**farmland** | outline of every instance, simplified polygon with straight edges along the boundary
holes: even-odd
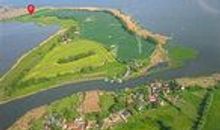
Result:
[[[85,40],[80,40],[76,41],[72,42],[74,43],[65,44],[61,45],[53,50],[53,51],[49,52],[40,63],[27,74],[27,78],[36,77],[34,78],[49,77],[54,77],[58,75],[63,75],[66,73],[75,73],[79,71],[84,72],[82,71],[86,71],[86,68],[89,69],[97,68],[105,65],[106,64],[116,62],[116,61],[111,53],[109,52],[104,48],[97,43],[91,41]],[[58,62],[66,57],[66,58],[71,57],[75,58],[80,55],[88,53],[89,52],[93,52],[93,54],[85,56],[85,57],[81,56],[77,61],[77,59],[68,61],[70,62],[64,63],[58,63]]]
[[[220,89],[218,89],[214,91],[213,96],[209,105],[210,105],[207,112],[205,119],[204,118],[203,122],[204,120],[202,130],[216,130],[220,129],[220,126],[218,121],[220,120],[220,116],[219,112],[220,108],[220,101],[219,103],[220,95]]]

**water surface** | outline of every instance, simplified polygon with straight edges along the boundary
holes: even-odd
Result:
[[[47,26],[43,27],[35,24],[33,23],[24,23],[14,22],[11,22],[7,23],[0,23],[0,75],[6,72],[15,64],[17,60],[20,56],[28,51],[32,48],[36,46],[51,35],[55,33],[58,29],[58,27],[53,25],[51,26]]]

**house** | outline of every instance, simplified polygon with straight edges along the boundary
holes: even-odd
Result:
[[[127,118],[131,116],[131,112],[125,109],[125,110],[120,111],[119,113],[121,118],[126,122],[127,122]]]
[[[94,120],[95,121],[88,121],[87,124],[86,129],[91,129],[98,128],[99,125],[95,122],[98,122]]]
[[[114,123],[118,123],[123,121],[118,113],[114,113],[110,115],[109,119]]]
[[[55,114],[51,114],[51,115],[45,117],[46,119],[44,123],[44,124],[45,129],[49,129],[48,130],[53,126],[62,127],[62,119],[60,118]]]
[[[108,117],[104,119],[104,122],[101,128],[102,129],[108,129],[113,126],[119,123],[124,121],[118,113],[114,113],[112,114]]]
[[[154,95],[150,95],[149,97],[149,101],[150,103],[154,103],[157,102],[157,97]]]
[[[85,130],[87,125],[87,122],[85,121],[81,118],[78,118],[73,121],[75,122],[70,122],[66,123],[63,127],[64,130]]]

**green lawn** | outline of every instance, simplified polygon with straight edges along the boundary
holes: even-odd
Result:
[[[160,130],[160,128],[158,124],[154,121],[150,119],[145,116],[142,115],[144,114],[138,114],[129,119],[129,121],[125,124],[119,124],[118,126],[114,127],[114,130]]]
[[[109,110],[111,106],[115,103],[114,98],[111,94],[107,93],[104,93],[104,94],[100,96],[100,104],[102,112],[101,113],[101,117],[107,117],[110,113],[110,111]]]
[[[110,63],[116,62],[116,61],[112,54],[109,52],[98,43],[96,42],[82,39],[78,39],[80,40],[77,40],[67,44],[63,44],[54,49],[45,55],[44,59],[42,59],[40,63],[36,66],[27,74],[26,79],[34,78],[51,77],[55,77],[58,75],[64,75],[67,73],[73,73],[80,72],[81,70],[89,67],[94,68],[102,67],[103,66]],[[87,53],[91,51],[95,54],[88,56],[80,58],[76,60],[61,64],[62,63],[58,63],[59,60],[65,58],[77,56],[77,55]]]
[[[206,123],[203,125],[203,129],[201,130],[219,130],[220,128],[220,123],[219,125],[220,117],[220,112],[219,114],[220,106],[220,89],[218,89],[214,91],[214,95],[212,100],[211,105],[209,108],[207,116],[204,122]]]

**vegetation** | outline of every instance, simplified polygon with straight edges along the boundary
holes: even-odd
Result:
[[[199,105],[199,103],[202,99],[205,92],[205,90],[199,89],[197,90],[186,90],[185,92],[181,93],[181,100],[174,104],[178,107],[182,109],[180,111],[174,106],[168,104],[170,103],[168,103],[164,106],[159,107],[154,109],[148,109],[144,111],[140,112],[133,112],[134,116],[130,117],[127,123],[124,123],[119,125],[114,128],[117,130],[121,130],[128,129],[132,130],[139,129],[149,129],[158,130],[162,129],[171,130],[171,129],[176,130],[190,130],[193,123],[193,120],[195,120],[197,115],[195,114]]]
[[[47,111],[46,116],[43,117],[35,121],[31,124],[30,130],[37,130],[41,129],[43,130],[44,128],[45,119],[52,118],[50,117],[55,117],[59,119],[60,118],[65,118],[67,120],[71,120],[75,118],[79,115],[77,111],[77,106],[78,106],[80,102],[80,97],[83,96],[79,93],[78,93],[60,100],[61,101],[57,101],[49,105],[49,107],[47,107]],[[60,129],[59,127],[55,126],[54,125],[54,129]]]
[[[138,113],[131,118],[129,120],[126,124],[121,124],[115,127],[114,129],[117,130],[160,130],[160,128],[156,121],[155,121],[151,119],[146,116],[144,116],[140,113]]]
[[[208,91],[207,91],[200,104],[198,110],[197,114],[197,118],[194,123],[192,127],[192,129],[198,130],[196,129],[199,129],[200,130],[203,126],[205,122],[206,115],[208,111],[208,109],[210,105],[212,98],[213,94],[212,96],[212,91],[210,90]]]
[[[56,24],[60,26],[61,30],[58,34],[47,40],[42,45],[35,48],[29,53],[10,71],[4,77],[0,82],[0,87],[1,91],[0,96],[1,101],[14,97],[38,91],[39,90],[51,87],[64,82],[79,79],[101,77],[105,76],[116,79],[123,76],[127,68],[126,63],[134,60],[140,62],[147,63],[146,61],[152,53],[155,48],[155,43],[150,40],[146,40],[137,36],[129,32],[124,27],[121,21],[110,14],[105,12],[90,12],[84,11],[60,10],[55,10],[46,9],[38,11],[35,15],[24,15],[13,19],[13,20],[25,22],[34,22],[43,26],[51,24]]]
[[[109,114],[110,116],[110,111],[109,111],[111,107],[115,102],[113,95],[110,93],[102,93],[104,94],[100,96],[100,105],[102,109],[102,111],[101,115],[103,118],[108,116]]]
[[[111,53],[110,53],[98,43],[92,41],[80,39],[81,40],[76,40],[68,44],[64,44],[60,45],[53,50],[47,53],[43,60],[35,67],[28,73],[25,79],[35,78],[37,79],[43,77],[54,77],[58,75],[63,75],[67,73],[74,73],[78,72],[82,69],[88,67],[92,67],[96,68],[101,67],[109,63],[116,62],[117,62]]]
[[[140,86],[133,89],[114,91],[116,92],[101,92],[100,99],[101,112],[88,114],[84,117],[87,119],[95,120],[101,124],[103,123],[103,120],[111,114],[121,110],[126,109],[125,108],[132,112],[132,116],[129,117],[126,123],[122,122],[117,125],[115,125],[113,129],[118,130],[124,130],[128,129],[130,130],[143,129],[162,130],[160,129],[173,130],[184,130],[197,129],[193,127],[197,121],[202,119],[204,126],[199,128],[204,128],[204,130],[217,130],[218,128],[217,120],[219,116],[218,115],[218,103],[219,89],[208,91],[202,88],[196,87],[187,88],[186,90],[178,92],[179,99],[175,101],[172,105],[164,100],[166,104],[153,108],[147,107],[143,110],[139,110],[135,108],[135,104],[137,105],[139,101],[138,100],[128,105],[127,101],[128,101],[130,95],[134,95],[138,96],[137,99],[139,99],[142,94],[147,94],[147,90],[146,86]],[[51,104],[48,108],[48,115],[54,114],[56,115],[58,114],[60,118],[64,118],[70,121],[76,118],[80,117],[77,109],[80,105],[80,100],[81,94],[74,94],[73,96],[65,98],[61,100]],[[32,128],[41,128],[43,118],[38,120],[33,123]],[[205,108],[204,102],[208,102],[212,102],[210,109]],[[208,98],[213,91],[214,96],[213,100],[208,100],[211,98]],[[117,110],[112,111],[112,107],[119,106]],[[171,96],[175,93],[171,93],[169,100],[174,100]],[[204,108],[207,109],[205,115]],[[176,109],[177,107],[181,110]]]
[[[177,68],[182,67],[185,63],[185,62],[196,58],[198,54],[194,49],[185,47],[178,45],[174,46],[170,45],[172,46],[168,47],[168,55],[170,59],[170,64],[172,68]]]
[[[10,70],[0,82],[0,90],[5,93],[1,93],[0,97],[2,98],[3,97],[6,95],[10,96],[15,89],[16,91],[16,85],[27,73],[29,71],[37,64],[42,60],[46,53],[54,48],[60,44],[58,42],[60,38],[59,36],[55,36],[46,43],[48,44],[44,44],[40,46],[39,46],[21,60],[11,72]]]
[[[80,36],[103,44],[106,48],[113,49],[116,51],[117,59],[121,61],[129,61],[137,59],[144,59],[150,56],[155,48],[156,43],[151,40],[146,40],[128,32],[124,27],[121,21],[110,14],[105,12],[98,12],[78,11],[74,11],[67,9],[62,9],[64,10],[45,11],[35,17],[47,16],[51,17],[56,17],[62,20],[72,20],[77,21],[80,29],[79,34],[80,32]]]
[[[68,63],[79,60],[80,59],[82,59],[96,54],[95,53],[94,51],[88,51],[90,52],[81,53],[77,55],[71,56],[66,57],[61,59],[58,59],[57,63],[61,64]]]
[[[77,109],[80,103],[80,97],[83,96],[79,94],[81,93],[77,94],[75,94],[71,96],[56,102],[55,102],[48,107],[48,115],[54,114],[58,114],[59,116],[64,118],[68,120],[71,120],[75,118],[79,115],[77,111]]]
[[[200,128],[203,130],[216,130],[220,129],[219,121],[220,119],[220,112],[219,114],[220,106],[220,101],[219,103],[220,95],[220,91],[219,87],[215,90],[214,90],[213,94],[213,98],[212,96],[210,103],[209,101],[209,107],[206,112],[205,115],[206,113],[206,115],[202,122],[203,125],[201,126],[204,126]]]
[[[56,35],[49,39],[43,44],[37,47],[21,60],[0,82],[0,99],[9,98],[18,96],[51,87],[51,86],[73,80],[87,78],[103,76],[114,78],[122,77],[126,70],[126,65],[141,63],[146,64],[155,47],[155,39],[150,38],[146,40],[134,35],[126,30],[119,20],[107,13],[101,12],[93,12],[62,10],[42,10],[32,16],[27,15],[14,19],[25,22],[35,22],[42,25],[57,24],[64,30],[61,34]],[[178,90],[176,82],[170,82],[169,86],[170,93],[166,96],[160,91],[158,99],[165,103],[160,106],[157,103],[153,108],[147,99],[150,95],[146,86],[140,86],[134,89],[119,90],[114,92],[102,92],[100,99],[101,112],[86,114],[85,117],[92,120],[95,120],[101,124],[103,120],[113,113],[116,113],[124,109],[129,110],[132,114],[126,123],[121,123],[113,128],[117,130],[127,129],[132,130],[140,129],[161,130],[185,130],[194,129],[215,130],[220,129],[218,122],[220,118],[219,112],[220,106],[219,100],[220,96],[219,88],[211,90],[202,89],[197,87],[188,88],[184,91]],[[46,117],[43,117],[33,123],[31,129],[43,129],[44,122],[45,118],[52,118],[64,119],[71,121],[81,115],[77,110],[81,102],[81,94],[75,94],[49,105]],[[195,58],[197,54],[195,50],[178,46],[168,48],[168,51],[172,67],[177,68],[182,66],[186,60]],[[136,70],[135,65],[130,68]],[[132,99],[131,103],[128,99]],[[58,126],[54,126],[55,130]]]

